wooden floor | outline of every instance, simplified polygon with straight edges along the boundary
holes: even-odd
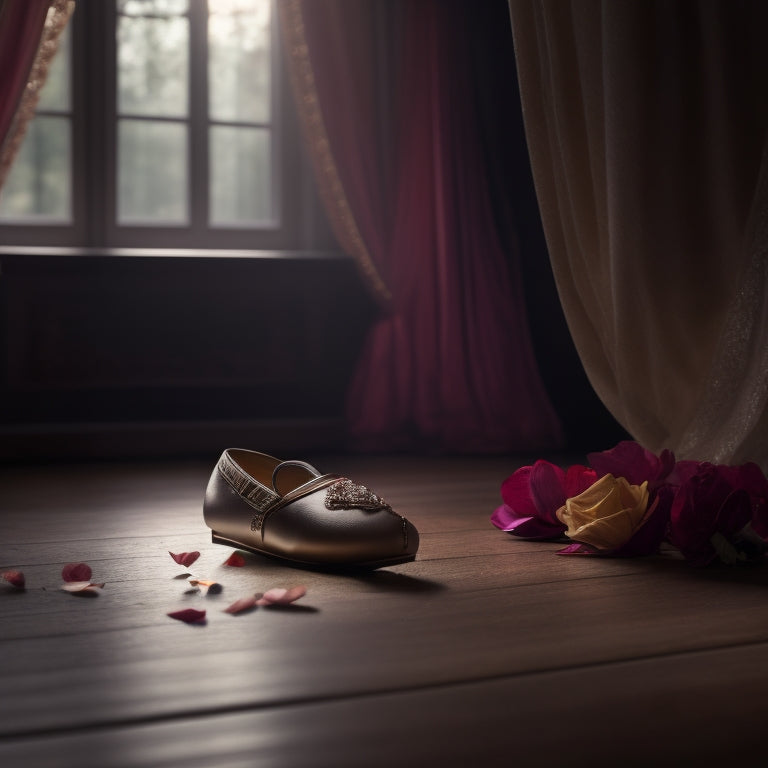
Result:
[[[206,463],[138,463],[0,468],[0,569],[19,568],[27,575],[26,592],[0,583],[0,764],[3,768],[144,766],[198,768],[426,766],[551,766],[766,765],[768,706],[768,567],[697,572],[670,554],[638,561],[556,557],[557,544],[520,542],[490,526],[489,517],[499,498],[499,484],[522,459],[342,458],[317,460],[323,470],[343,473],[373,488],[420,528],[423,543],[416,562],[360,577],[296,570],[249,554],[244,568],[222,566],[231,549],[212,544],[202,520],[201,500],[214,457]],[[231,616],[220,609],[248,592],[306,584],[308,595],[292,607]],[[78,597],[59,590],[63,564],[86,560],[105,587],[98,597]],[[202,552],[191,573],[223,584],[220,595],[191,594],[168,550]],[[182,607],[207,608],[207,624],[192,627],[165,616]]]

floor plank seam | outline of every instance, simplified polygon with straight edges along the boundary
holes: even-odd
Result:
[[[469,679],[446,681],[400,688],[383,688],[376,690],[357,691],[328,695],[299,697],[277,701],[267,701],[259,703],[245,703],[223,707],[215,707],[161,714],[131,717],[112,721],[94,722],[45,728],[32,728],[11,733],[0,733],[0,744],[10,744],[31,739],[70,736],[86,733],[102,732],[167,723],[271,710],[285,710],[297,707],[367,700],[383,697],[424,693],[446,689],[469,687],[488,683],[529,679],[552,674],[605,669],[630,664],[704,655],[721,651],[755,649],[768,645],[768,635],[763,639],[666,653],[652,654],[565,666],[553,666],[513,673],[480,676]]]

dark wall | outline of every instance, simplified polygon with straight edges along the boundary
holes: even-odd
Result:
[[[353,263],[336,254],[292,255],[259,258],[68,255],[2,257],[2,378],[0,385],[0,457],[24,455],[52,456],[56,451],[78,455],[207,451],[209,445],[245,438],[302,447],[343,447],[343,416],[346,387],[373,310],[373,303],[362,289]]]

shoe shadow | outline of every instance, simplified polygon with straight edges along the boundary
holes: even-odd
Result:
[[[376,570],[365,568],[322,566],[305,565],[300,563],[282,561],[260,554],[238,550],[250,565],[257,566],[262,573],[267,569],[281,572],[287,568],[300,571],[344,577],[366,585],[378,591],[405,594],[426,594],[444,591],[447,587],[439,582],[383,568]],[[273,609],[278,606],[269,606]]]
[[[444,591],[447,587],[442,583],[424,578],[411,576],[402,573],[384,570],[352,574],[353,578],[378,591],[405,594],[428,594]]]
[[[286,604],[271,604],[266,606],[261,606],[263,610],[279,613],[300,614],[309,614],[320,613],[319,609],[313,606],[306,605]]]

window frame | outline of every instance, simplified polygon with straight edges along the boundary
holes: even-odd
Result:
[[[190,0],[190,63],[188,169],[189,224],[153,226],[117,223],[116,209],[117,156],[116,3],[99,0],[78,0],[71,21],[72,174],[71,224],[0,222],[0,241],[7,245],[80,247],[106,249],[127,248],[221,250],[305,250],[312,247],[318,225],[318,205],[309,168],[303,154],[291,90],[280,48],[279,17],[272,0],[272,124],[273,198],[277,224],[253,228],[245,226],[225,227],[208,224],[209,127],[217,122],[208,117],[207,66],[207,0]]]

